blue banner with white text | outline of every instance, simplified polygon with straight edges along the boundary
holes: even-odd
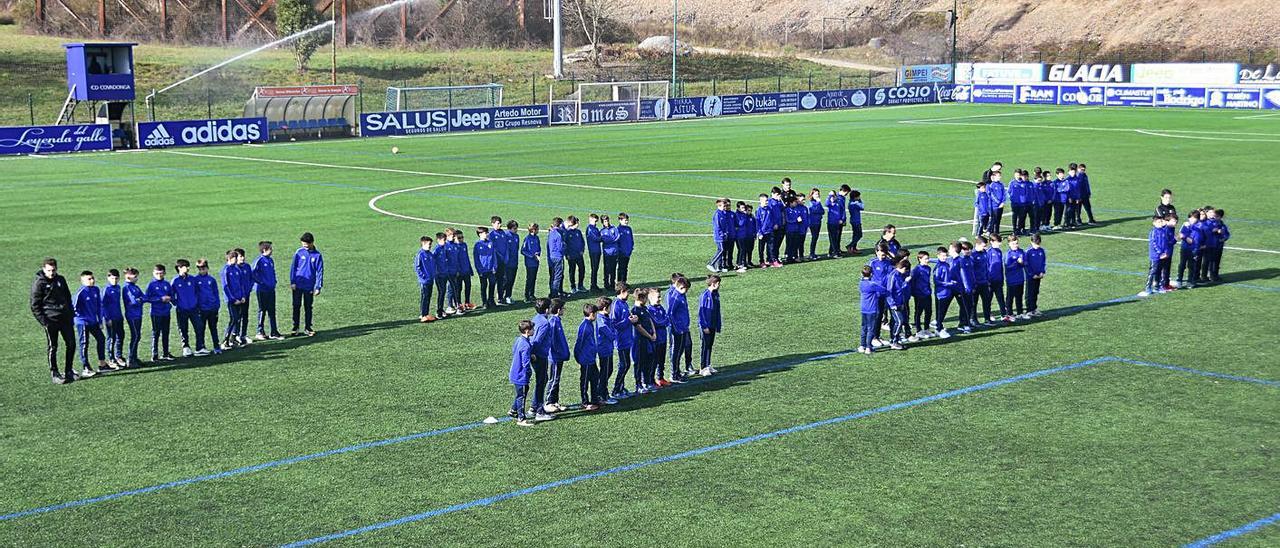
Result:
[[[0,155],[112,150],[111,126],[104,124],[83,124],[79,125],[0,127]]]
[[[471,131],[541,127],[549,125],[548,105],[523,105],[519,106],[489,107],[479,108],[366,113],[361,115],[361,136],[413,135],[462,131]]]

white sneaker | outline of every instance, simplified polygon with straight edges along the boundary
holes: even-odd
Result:
[[[1178,288],[1182,285],[1181,282],[1174,280],[1176,281],[1173,281],[1169,282],[1171,287]]]
[[[735,271],[738,273],[743,273],[747,272],[747,268],[745,267],[738,267]]]
[[[712,367],[708,367],[709,371],[713,374],[718,373],[718,371],[716,368]]]
[[[907,338],[906,341],[910,343],[914,343],[919,341],[921,340],[918,336],[914,335]]]
[[[1143,290],[1136,295],[1139,297],[1147,297],[1151,295],[1151,291]]]
[[[861,354],[865,352],[866,348],[862,346],[858,346],[860,347],[857,347],[856,352]]]
[[[185,347],[182,347],[181,353],[183,357],[190,357],[194,355],[193,351],[189,347],[183,346]]]
[[[98,373],[92,369],[88,367],[84,367],[79,375],[82,378],[89,378],[94,376]]]
[[[543,422],[553,420],[555,417],[552,415],[544,413],[537,413],[534,418],[534,422]]]
[[[456,311],[453,307],[450,307],[446,308],[445,313],[447,315],[453,315],[457,313],[457,309]]]
[[[946,339],[951,337],[951,335],[945,328],[937,332],[937,337],[941,339]]]
[[[864,348],[863,351],[864,354],[868,355],[872,355],[873,353],[872,349],[868,348]]]
[[[871,342],[871,348],[873,349],[885,346],[885,343],[881,340],[877,338],[873,338]]]
[[[904,346],[898,343],[893,343],[888,347],[892,350],[904,350],[905,348]]]
[[[210,351],[206,349],[202,349],[194,352],[194,356],[206,356],[210,354]]]
[[[708,367],[704,367],[699,370],[699,375],[704,377],[712,375],[712,370]]]
[[[555,404],[544,404],[543,411],[548,414],[554,413],[560,410],[558,408]]]

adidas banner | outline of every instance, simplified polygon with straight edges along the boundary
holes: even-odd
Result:
[[[261,118],[245,118],[152,122],[142,122],[138,123],[139,148],[159,148],[227,144],[259,143],[268,141],[267,119]]]

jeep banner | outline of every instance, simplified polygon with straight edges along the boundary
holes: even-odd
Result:
[[[140,122],[137,126],[137,134],[139,138],[139,149],[227,144],[261,143],[268,140],[267,118],[244,118],[153,122]]]
[[[85,124],[81,125],[0,127],[0,155],[49,153],[56,152],[99,151],[112,149],[111,126],[104,124]]]
[[[548,126],[548,105],[522,105],[517,106],[430,110],[365,113],[361,115],[361,136],[415,135],[456,131],[471,131],[539,127]]]

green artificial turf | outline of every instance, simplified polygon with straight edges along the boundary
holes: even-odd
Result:
[[[494,215],[547,225],[553,216],[628,212],[638,236],[632,284],[664,288],[675,270],[695,278],[693,295],[704,285],[712,195],[748,200],[789,175],[800,189],[848,184],[863,191],[868,245],[886,221],[900,226],[899,239],[914,252],[967,236],[968,224],[917,228],[971,217],[971,181],[995,159],[1011,168],[1088,163],[1100,226],[1044,238],[1051,265],[1040,296],[1046,318],[867,357],[848,353],[857,335],[857,272],[866,258],[850,258],[726,276],[721,291],[726,325],[714,357],[723,376],[525,429],[504,422],[0,522],[0,543],[18,546],[272,545],[335,533],[578,476],[1093,358],[1112,356],[1280,381],[1274,309],[1280,304],[1280,203],[1273,175],[1280,118],[1240,119],[1241,113],[1142,109],[932,106],[631,125],[238,147],[2,159],[0,318],[0,441],[0,514],[115,493],[321,451],[502,417],[512,401],[506,378],[515,324],[532,310],[515,306],[421,326],[412,263],[419,237],[447,226],[381,215],[369,208],[370,199],[394,190],[457,183],[380,198],[377,207],[403,216],[449,221],[466,230]],[[618,473],[351,537],[339,543],[382,545],[1179,545],[1280,512],[1280,387],[1109,361],[969,394]],[[261,343],[214,358],[188,359],[56,387],[47,381],[42,333],[27,311],[27,290],[43,256],[55,256],[74,288],[78,271],[169,264],[274,240],[281,274],[301,232],[312,231],[327,263],[325,289],[316,300],[318,336]],[[1142,289],[1146,241],[1150,215],[1162,187],[1175,188],[1180,211],[1207,204],[1225,209],[1233,238],[1222,262],[1226,284],[1139,300],[1119,300]],[[1280,534],[1272,525],[1232,543],[1274,545]],[[568,365],[561,400],[576,402],[577,369]],[[570,338],[580,320],[578,298],[565,309]],[[288,327],[288,295],[280,291],[281,321]]]

